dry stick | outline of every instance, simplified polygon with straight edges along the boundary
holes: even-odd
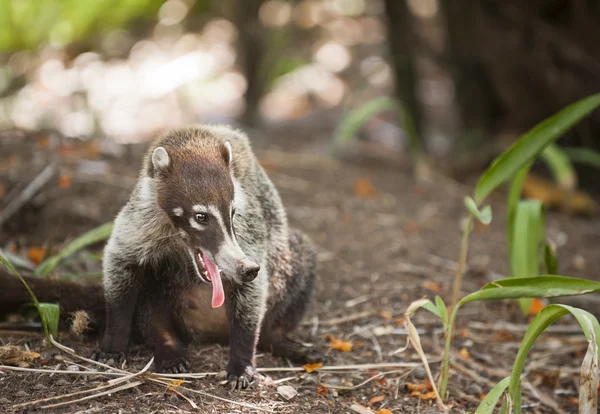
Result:
[[[143,384],[143,381],[136,381],[136,382],[125,384],[119,387],[115,388],[96,394],[89,396],[83,397],[79,399],[73,400],[68,401],[50,405],[43,406],[39,407],[43,409],[57,407],[72,404],[78,402],[84,401],[95,398],[105,395],[118,392],[127,389],[135,387]]]
[[[123,376],[123,373],[115,372],[86,371],[75,371],[59,370],[43,369],[25,368],[10,366],[0,365],[0,370],[4,369],[14,371],[31,372],[52,374],[53,373],[60,374],[83,375],[116,376]]]
[[[63,345],[59,343],[55,340],[51,334],[49,334],[49,339],[52,344],[60,350],[72,356],[92,364],[121,373],[121,374],[128,375],[130,374],[130,372],[117,368],[111,366],[76,354],[74,350]]]
[[[139,372],[128,375],[126,375],[120,378],[109,380],[109,384],[115,385],[129,380],[136,377],[141,376],[147,372],[154,360],[154,357],[152,357],[145,367],[141,370]]]
[[[265,412],[271,413],[275,413],[274,411],[254,405],[231,400],[213,395],[202,391],[190,389],[190,388],[180,386],[179,388],[183,389],[190,392],[198,394],[216,399],[221,401],[248,408]]]
[[[12,408],[18,408],[27,406],[34,405],[44,402],[50,401],[57,400],[78,395],[92,392],[97,391],[104,389],[113,387],[113,384],[108,384],[100,386],[95,388],[83,390],[71,393],[58,396],[41,399],[24,403],[13,405]]]
[[[24,205],[30,201],[48,182],[54,174],[57,166],[53,163],[44,168],[25,188],[20,195],[7,205],[0,213],[0,226],[14,214]]]
[[[403,378],[409,375],[415,370],[413,368],[406,373],[403,371],[398,370],[390,371],[385,372],[377,374],[358,384],[350,387],[346,386],[339,386],[331,384],[325,383],[321,384],[331,389],[346,390],[353,390],[361,387],[372,381],[383,377],[390,374],[399,373],[405,373],[398,378]]]

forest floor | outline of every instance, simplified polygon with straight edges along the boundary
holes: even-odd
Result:
[[[196,411],[188,400],[164,386],[146,382],[120,392],[45,410],[59,413],[130,412],[276,413],[357,413],[362,405],[367,413],[440,413],[434,400],[421,398],[408,388],[426,384],[426,374],[414,349],[394,353],[407,343],[402,317],[410,302],[439,294],[449,303],[465,213],[462,198],[472,192],[472,181],[459,183],[440,177],[416,183],[406,161],[362,155],[335,160],[327,156],[324,143],[331,130],[290,127],[251,133],[256,153],[282,195],[291,224],[309,233],[319,250],[319,282],[312,307],[296,337],[328,352],[326,367],[341,367],[335,370],[267,372],[256,388],[231,394],[213,377],[193,380],[175,389],[199,406]],[[18,137],[8,133],[1,136],[2,183],[6,190],[21,182],[29,182],[52,159],[58,160],[56,178],[7,222],[0,235],[2,246],[12,242],[18,252],[35,246],[57,246],[114,217],[136,180],[144,147],[140,144],[124,149],[113,143],[81,143],[38,134]],[[509,373],[528,322],[514,302],[476,302],[460,311],[454,340],[448,402],[452,412],[474,411],[484,394]],[[573,320],[566,318],[534,346],[525,370],[523,398],[527,413],[577,412],[579,370],[587,344]],[[0,368],[0,411],[5,413],[37,410],[13,405],[89,389],[106,384],[107,376],[50,373],[51,369],[86,370],[94,367],[43,344],[39,333],[0,329],[1,345],[12,343],[42,354],[33,365],[49,373],[16,372]],[[561,274],[582,277],[599,275],[600,221],[549,211],[547,218],[548,236],[557,242]],[[507,273],[504,196],[500,192],[490,198],[495,218],[489,227],[476,226],[472,235],[462,294],[470,293]],[[439,374],[443,336],[441,322],[422,310],[413,317],[434,375]],[[226,366],[228,348],[204,343],[190,348],[194,372],[219,372]],[[65,331],[58,339],[80,355],[88,356],[96,341],[75,340]],[[127,370],[134,372],[144,368],[152,355],[144,348],[134,348]],[[259,368],[291,366],[285,361],[261,353],[257,361]],[[328,335],[354,343],[350,352],[329,349]],[[299,393],[288,402],[277,393],[279,385],[289,385]],[[99,270],[98,262],[88,258],[74,270]],[[366,370],[351,365],[392,363]],[[600,303],[584,302],[597,315]],[[226,400],[251,404],[256,408],[242,407]],[[206,394],[189,393],[183,386]]]

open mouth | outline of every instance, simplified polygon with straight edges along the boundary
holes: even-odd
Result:
[[[219,269],[216,264],[212,262],[210,258],[199,249],[195,248],[191,254],[196,265],[196,269],[201,279],[212,284],[212,307],[215,308],[220,307],[224,302],[224,293],[223,286]]]
[[[211,283],[210,282],[212,281],[205,261],[204,256],[201,250],[197,249],[196,249],[193,255],[196,262],[197,267],[200,277],[203,281]]]

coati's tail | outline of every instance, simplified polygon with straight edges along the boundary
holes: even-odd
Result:
[[[57,303],[60,307],[62,323],[70,318],[72,313],[79,310],[84,310],[90,315],[90,328],[95,332],[100,331],[104,322],[105,302],[101,280],[72,280],[43,278],[31,276],[23,276],[39,302]],[[26,289],[18,278],[4,270],[0,268],[0,317],[10,312],[18,312],[23,306],[31,303],[31,299]]]

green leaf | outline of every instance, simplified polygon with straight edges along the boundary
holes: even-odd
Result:
[[[480,222],[485,225],[490,225],[492,218],[492,212],[491,208],[488,204],[481,210],[479,210],[474,200],[470,197],[466,196],[464,200],[464,204],[468,211]]]
[[[502,279],[488,284],[478,291],[468,295],[461,299],[453,309],[449,318],[445,346],[441,379],[440,394],[445,395],[448,380],[450,348],[453,330],[458,310],[465,304],[481,300],[493,300],[548,297],[571,296],[600,292],[600,282],[584,279],[550,275],[543,275],[538,277],[520,278],[512,278]]]
[[[545,239],[544,230],[544,213],[543,204],[537,200],[526,200],[518,203],[514,219],[511,246],[511,256],[510,260],[511,274],[514,277],[533,277],[540,274],[540,250]],[[519,303],[524,314],[528,314],[531,306],[531,299],[520,299]]]
[[[474,198],[478,206],[489,194],[519,171],[525,164],[533,159],[549,144],[555,141],[583,118],[600,106],[600,94],[595,94],[568,106],[556,114],[540,123],[526,133],[507,150],[497,158],[481,177],[477,185]]]
[[[574,162],[588,165],[589,166],[597,168],[600,168],[600,152],[598,152],[588,148],[565,148],[564,151],[569,158]]]
[[[541,156],[551,172],[555,180],[561,188],[570,191],[574,190],[577,184],[577,175],[573,166],[566,153],[555,144],[554,143],[549,145],[542,151]]]
[[[447,308],[444,302],[440,296],[436,296],[436,303],[438,310],[440,316],[442,320],[444,325],[444,329],[447,329],[448,319],[448,313]]]
[[[387,97],[378,97],[368,101],[361,106],[352,110],[348,115],[344,117],[338,126],[334,135],[334,149],[339,150],[344,148],[351,142],[358,131],[370,118],[379,113],[386,112],[392,112],[396,114],[401,121],[406,132],[410,145],[413,150],[419,150],[421,145],[414,123],[412,118],[402,103],[397,100]]]
[[[62,260],[75,253],[81,249],[107,239],[109,238],[113,228],[113,223],[106,223],[94,229],[75,239],[60,252],[56,255],[47,259],[38,266],[35,271],[36,275],[44,277],[50,274]]]
[[[519,202],[521,198],[522,188],[528,173],[534,161],[532,160],[519,170],[514,177],[511,184],[508,197],[507,214],[507,237],[509,256],[509,261],[512,255],[512,244],[514,229],[514,220]]]
[[[40,303],[39,306],[40,315],[45,321],[51,334],[56,338],[57,337],[60,312],[59,305],[55,304],[47,303]]]
[[[596,342],[600,335],[600,326],[595,316],[588,312],[583,310],[565,305],[549,305],[540,311],[530,324],[520,346],[513,368],[510,378],[509,389],[510,394],[514,403],[513,407],[515,414],[521,414],[520,393],[520,379],[528,353],[538,337],[547,327],[563,316],[570,313],[578,320],[587,339],[595,338]]]
[[[546,268],[548,274],[558,274],[558,265],[559,267],[558,259],[551,246],[547,243],[545,243],[544,248],[544,260]]]
[[[504,392],[507,388],[510,381],[510,377],[506,377],[494,386],[492,390],[487,394],[478,407],[475,414],[492,414],[499,400]]]

